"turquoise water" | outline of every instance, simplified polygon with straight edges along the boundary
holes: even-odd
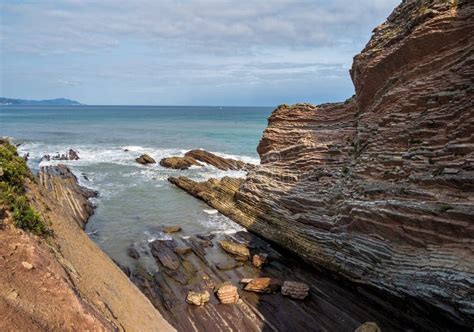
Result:
[[[198,167],[183,171],[165,169],[157,164],[146,166],[139,165],[133,160],[141,154],[148,153],[158,161],[163,157],[182,154],[191,149],[200,148],[226,156],[254,163],[259,163],[256,147],[273,108],[247,107],[153,107],[110,106],[26,107],[0,107],[0,136],[12,137],[16,143],[20,143],[19,154],[30,153],[29,166],[35,171],[40,166],[59,162],[40,162],[41,156],[48,154],[64,153],[71,148],[79,152],[80,161],[60,161],[71,167],[81,184],[98,191],[100,196],[93,201],[97,206],[96,212],[89,222],[86,230],[97,243],[113,258],[120,262],[130,262],[125,249],[132,243],[145,246],[150,240],[167,236],[157,230],[157,226],[178,224],[183,227],[182,236],[204,232],[226,232],[240,229],[235,223],[167,182],[169,176],[183,175],[199,180],[228,175],[233,176],[245,176],[243,172],[223,172],[210,166]]]

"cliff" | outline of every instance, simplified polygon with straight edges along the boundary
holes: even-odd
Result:
[[[113,261],[92,242],[83,230],[83,226],[94,210],[88,199],[92,193],[78,185],[75,176],[64,166],[42,168],[37,179],[27,173],[26,165],[22,158],[15,156],[13,147],[2,141],[0,147],[0,267],[0,330],[61,331],[65,330],[98,331],[170,331],[174,330]],[[17,214],[22,208],[25,213]]]
[[[474,5],[472,1],[411,1],[402,2],[382,25],[376,28],[370,41],[361,53],[355,57],[351,73],[356,92],[354,97],[342,103],[318,105],[302,104],[278,107],[271,116],[257,150],[261,158],[261,166],[249,172],[245,181],[226,179],[197,183],[185,178],[173,178],[169,180],[211,205],[250,230],[285,247],[315,265],[322,266],[359,283],[370,285],[403,298],[412,299],[439,309],[452,319],[466,326],[474,325],[474,211],[473,196],[474,188],[473,55]]]

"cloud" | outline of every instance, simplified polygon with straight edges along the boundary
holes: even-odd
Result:
[[[352,86],[348,74],[352,58],[367,42],[372,29],[386,18],[399,0],[311,0],[281,0],[269,1],[209,0],[203,1],[181,0],[62,0],[24,1],[0,0],[1,83],[5,93],[56,94],[73,91],[81,95],[71,97],[92,103],[107,103],[118,98],[124,103],[143,103],[144,99],[152,103],[179,103],[184,94],[189,102],[211,100],[218,91],[220,100],[244,104],[251,101],[238,99],[261,92],[263,104],[272,103],[280,93],[282,101],[291,86],[294,99],[299,89],[303,98],[313,95],[310,101],[318,101],[323,97],[318,91],[326,91],[328,86],[351,95]],[[100,92],[108,88],[109,95]],[[157,91],[163,92],[160,96],[153,94]]]

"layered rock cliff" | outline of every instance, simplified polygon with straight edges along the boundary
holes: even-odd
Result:
[[[358,282],[371,285],[402,297],[415,298],[440,309],[452,318],[467,326],[474,324],[474,139],[474,109],[473,104],[474,50],[474,3],[470,1],[421,1],[407,0],[394,10],[385,23],[376,28],[371,39],[363,51],[355,57],[351,73],[356,92],[355,96],[343,103],[318,105],[302,104],[278,107],[271,116],[258,148],[262,165],[249,173],[245,181],[227,179],[210,181],[200,184],[184,178],[175,178],[171,181],[229,216],[250,230],[289,249],[315,265],[323,266]]]

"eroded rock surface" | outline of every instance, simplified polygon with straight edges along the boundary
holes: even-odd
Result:
[[[355,58],[351,73],[357,95],[343,103],[318,105],[302,104],[278,107],[269,118],[269,124],[258,147],[262,164],[250,173],[245,181],[227,178],[198,183],[185,178],[171,178],[171,182],[186,190],[254,232],[280,244],[312,263],[337,272],[352,280],[388,291],[402,297],[415,298],[444,311],[446,315],[467,326],[474,325],[474,205],[472,199],[474,191],[474,118],[473,95],[474,60],[473,51],[474,5],[472,1],[404,1],[374,33],[366,48]]]
[[[228,170],[249,170],[254,168],[254,165],[237,160],[234,159],[221,157],[210,152],[203,150],[198,149],[189,151],[182,157],[168,157],[164,158],[160,161],[160,165],[166,167],[176,169],[187,169],[192,166],[201,166],[205,163],[213,166],[219,169],[227,171]]]

